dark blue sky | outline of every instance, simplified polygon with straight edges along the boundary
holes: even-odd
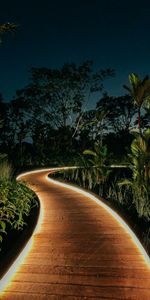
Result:
[[[116,72],[116,76],[108,80],[105,85],[109,93],[113,95],[125,94],[122,85],[128,82],[128,73],[135,72],[142,76],[150,73],[150,2],[147,0],[140,1],[134,0],[107,0],[103,1],[99,0],[46,0],[40,1],[6,0],[1,3],[0,18],[0,23],[7,22],[16,22],[20,27],[15,36],[4,41],[0,48],[0,66],[1,70],[0,77],[0,91],[6,100],[10,100],[15,93],[15,90],[23,87],[28,83],[29,75],[29,71],[31,67],[61,67],[64,62],[70,62],[81,63],[87,59],[93,60],[95,69],[108,68],[113,68]]]

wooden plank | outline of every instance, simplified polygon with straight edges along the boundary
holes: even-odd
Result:
[[[141,254],[124,228],[103,208],[99,206],[88,198],[79,193],[57,186],[45,180],[46,172],[27,174],[24,179],[30,182],[37,193],[44,208],[44,215],[40,230],[35,234],[32,248],[5,291],[0,297],[0,300],[35,300],[33,299],[45,300],[49,299],[54,300],[64,299],[68,300],[99,299],[113,299],[150,300],[150,272]]]
[[[69,284],[71,283],[64,284],[54,283],[56,284],[48,283],[37,283],[35,282],[31,283],[27,283],[23,281],[22,283],[17,282],[13,282],[13,284],[9,287],[8,288],[8,292],[15,292],[20,293],[18,292],[27,293],[34,293],[52,295],[57,295],[62,296],[60,295],[73,296],[79,296],[92,297],[94,296],[99,297],[99,296],[103,297],[107,297],[111,299],[110,297],[112,297],[118,299],[118,298],[125,299],[133,299],[138,296],[140,300],[141,299],[146,299],[148,300],[149,298],[150,289],[146,288],[147,289],[141,288],[137,288],[137,286],[132,285],[128,285],[128,287],[124,286],[118,286],[117,281],[116,281],[115,285],[112,285],[110,281],[109,286],[96,286],[85,284],[84,285],[80,284]]]

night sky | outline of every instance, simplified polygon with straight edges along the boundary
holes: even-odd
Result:
[[[104,68],[111,68],[115,70],[116,76],[106,82],[105,87],[110,95],[120,95],[126,93],[121,86],[128,82],[128,73],[135,72],[141,76],[150,75],[150,0],[141,1],[129,0],[124,1],[120,0],[107,0],[103,1],[99,0],[57,0],[53,1],[49,0],[37,1],[6,0],[1,2],[0,19],[0,23],[13,22],[19,24],[19,30],[15,35],[5,39],[0,47],[0,65],[1,69],[0,84],[0,91],[3,95],[4,99],[8,101],[15,95],[15,90],[22,88],[29,82],[29,71],[31,67],[48,67],[53,68],[60,67],[66,62],[73,62],[79,64],[88,59],[93,60],[95,71]]]

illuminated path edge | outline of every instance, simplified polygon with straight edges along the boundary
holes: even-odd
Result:
[[[74,191],[78,193],[82,193],[85,196],[96,202],[99,206],[103,207],[109,214],[114,217],[117,222],[121,225],[130,236],[142,255],[143,259],[145,262],[148,268],[150,269],[150,258],[139,240],[135,234],[127,224],[113,209],[108,206],[97,197],[89,192],[86,191],[81,188],[73,186],[74,185],[64,183],[53,179],[48,177],[49,173],[54,173],[58,171],[65,170],[74,169],[78,167],[60,167],[56,168],[52,168],[42,169],[26,172],[21,174],[15,178],[20,181],[22,177],[28,175],[35,173],[43,172],[47,172],[47,175],[45,175],[46,180],[54,184]],[[29,252],[32,246],[33,238],[35,233],[39,231],[40,225],[42,221],[43,215],[42,203],[40,201],[40,211],[38,220],[34,230],[31,237],[30,237],[25,246],[17,258],[12,264],[8,270],[2,277],[0,281],[0,292],[3,292],[9,282],[13,277],[21,264]]]

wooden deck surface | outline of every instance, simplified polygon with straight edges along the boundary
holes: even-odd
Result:
[[[35,234],[32,248],[5,291],[0,297],[1,300],[56,300],[63,299],[67,300],[100,299],[113,299],[150,300],[150,272],[142,256],[130,237],[126,232],[110,214],[96,203],[83,195],[46,181],[45,176],[46,172],[41,172],[25,176],[27,181],[35,184],[34,188],[40,199],[43,205],[44,213],[43,220],[39,231]]]

